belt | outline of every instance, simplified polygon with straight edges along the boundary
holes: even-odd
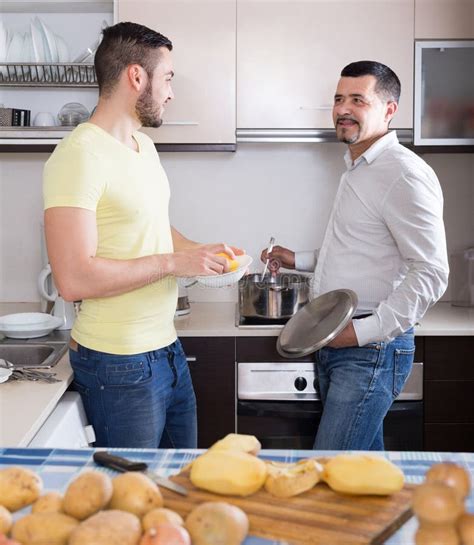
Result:
[[[78,344],[75,340],[71,338],[69,342],[69,348],[74,351],[77,352],[78,350]]]

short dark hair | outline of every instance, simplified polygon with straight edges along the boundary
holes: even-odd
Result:
[[[341,70],[341,77],[359,77],[367,75],[371,75],[375,77],[377,81],[375,91],[389,101],[399,102],[401,87],[400,81],[395,72],[385,65],[379,62],[363,60],[351,63]]]
[[[139,64],[147,71],[148,75],[152,75],[156,62],[156,58],[152,53],[161,47],[166,47],[171,51],[173,46],[171,41],[163,35],[145,26],[130,22],[121,22],[103,30],[103,38],[96,52],[94,62],[99,88],[99,94],[109,94],[118,82],[122,71],[131,64]]]

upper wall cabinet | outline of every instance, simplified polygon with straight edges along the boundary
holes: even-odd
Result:
[[[376,60],[388,65],[396,72],[403,84],[399,110],[391,125],[395,128],[412,128],[413,66],[413,26],[414,0],[314,0],[310,2],[302,0],[237,0],[237,127],[242,128],[291,128],[333,128],[331,112],[334,94],[341,69],[350,62],[361,60]]]
[[[167,104],[162,127],[158,129],[144,129],[156,143],[199,144],[235,144],[236,64],[236,0],[117,0],[118,21],[131,21],[145,25],[167,36],[173,42],[173,61],[174,67],[173,90],[175,98]]]
[[[415,37],[418,39],[470,39],[474,38],[474,0],[415,0]]]

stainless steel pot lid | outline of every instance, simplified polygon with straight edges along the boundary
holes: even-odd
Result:
[[[318,350],[333,340],[344,328],[352,318],[357,308],[358,299],[356,293],[349,289],[338,289],[326,293],[316,298],[302,308],[286,323],[277,340],[277,349],[280,355],[287,358],[296,358],[305,356]]]

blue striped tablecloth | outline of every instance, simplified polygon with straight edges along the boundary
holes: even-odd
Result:
[[[93,449],[74,450],[54,449],[23,449],[9,448],[0,450],[0,466],[23,465],[39,473],[43,479],[45,491],[64,490],[72,478],[85,469],[98,468],[92,459]],[[434,463],[448,460],[456,462],[468,469],[474,482],[474,453],[393,452],[380,453],[403,469],[408,483],[420,483],[427,469]],[[133,459],[147,462],[151,469],[163,475],[176,474],[202,451],[198,450],[167,450],[109,449],[120,455]],[[266,450],[261,453],[261,458],[282,461],[291,462],[304,457],[333,455],[338,453],[328,451],[278,450]],[[415,519],[411,519],[386,542],[387,545],[414,545],[414,535],[417,525]],[[283,545],[282,542],[271,541],[254,537],[248,537],[243,545]],[[467,505],[468,511],[474,512],[474,494],[472,490]],[[111,474],[116,474],[111,470],[99,468]],[[30,510],[26,507],[25,512]]]

